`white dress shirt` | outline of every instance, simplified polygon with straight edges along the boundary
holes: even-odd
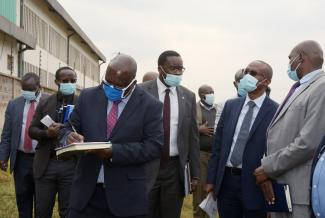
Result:
[[[19,150],[26,153],[35,153],[35,149],[37,145],[37,141],[36,140],[32,140],[32,148],[30,151],[26,152],[24,148],[24,144],[25,134],[26,124],[28,112],[31,104],[31,102],[27,100],[25,100],[25,103],[23,112],[22,129],[21,127],[20,142],[18,147],[18,151]],[[39,102],[41,97],[41,93],[40,93],[35,100],[35,110],[36,112],[36,108]]]
[[[239,133],[245,116],[249,109],[249,107],[247,103],[250,101],[253,101],[256,105],[253,109],[253,115],[252,120],[250,126],[250,130],[253,125],[260,109],[263,103],[266,96],[265,92],[263,95],[254,100],[251,100],[247,94],[246,99],[239,116],[234,134],[231,148],[226,165],[229,167],[233,167],[230,160],[232,153],[236,143],[237,139]],[[238,168],[241,168],[242,166],[243,165],[239,165]]]
[[[309,73],[300,79],[300,86],[294,91],[296,92],[302,87],[301,85],[309,83],[311,80],[322,72],[322,69],[318,69],[318,70],[313,71]]]
[[[176,87],[167,87],[161,82],[159,78],[158,77],[157,82],[157,83],[159,99],[164,104],[165,92],[166,89],[170,89],[170,94],[169,92],[170,100],[170,147],[169,152],[170,150],[170,156],[178,156],[179,153],[177,145],[178,122],[179,116],[178,93],[177,95],[177,92]]]

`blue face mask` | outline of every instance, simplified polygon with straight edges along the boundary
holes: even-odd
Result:
[[[35,91],[31,91],[21,90],[21,93],[24,99],[30,101],[32,101],[36,99],[37,97],[37,92]]]
[[[206,94],[205,96],[205,100],[204,98],[205,103],[212,106],[214,103],[215,97],[214,99],[214,94],[212,93],[210,94]]]
[[[175,87],[179,86],[182,80],[182,75],[178,75],[170,74],[166,73],[162,67],[161,68],[162,70],[165,75],[165,77],[163,76],[164,81],[167,85],[171,87]]]
[[[137,80],[133,79],[130,84],[126,87],[122,89],[118,88],[113,85],[112,85],[105,81],[103,81],[103,87],[105,94],[108,99],[109,100],[113,102],[120,101],[125,98],[126,98],[125,93],[125,91]]]
[[[76,89],[76,83],[60,83],[59,90],[63,95],[71,95],[75,93]]]
[[[300,57],[298,56],[295,58],[293,59],[291,63],[289,63],[287,73],[290,79],[292,79],[294,81],[299,81],[299,76],[298,78],[297,70],[299,67],[301,63],[298,64],[295,70],[292,70],[291,66],[293,62],[297,59],[297,57]]]
[[[254,77],[249,74],[246,74],[240,81],[239,85],[238,86],[238,94],[241,96],[245,96],[249,93],[253,91],[257,88],[257,84],[258,80]]]

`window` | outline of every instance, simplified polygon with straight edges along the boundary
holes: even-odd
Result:
[[[7,69],[11,72],[13,72],[14,68],[14,57],[12,55],[8,55],[7,58]]]

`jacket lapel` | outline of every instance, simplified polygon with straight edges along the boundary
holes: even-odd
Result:
[[[97,103],[93,106],[96,107],[96,106],[98,107],[94,109],[94,116],[98,116],[98,119],[94,119],[94,120],[98,120],[98,131],[101,131],[101,134],[99,135],[103,136],[104,139],[107,139],[107,112],[108,100],[101,85],[99,85],[97,90],[98,92],[96,96],[97,96]]]
[[[240,114],[245,102],[246,97],[242,97],[238,103],[237,107],[234,108],[234,110],[231,115],[231,123],[229,127],[231,135],[230,140],[230,145],[229,149],[231,146],[232,142],[235,131]]]
[[[314,82],[322,75],[323,74],[316,76],[309,82],[305,84],[302,84],[296,92],[292,95],[279,112],[277,116],[275,118],[273,122],[271,123],[270,128],[282,117],[293,102],[297,97],[301,94]],[[278,107],[281,108],[281,105]]]
[[[248,140],[249,140],[259,125],[263,119],[268,113],[270,109],[269,104],[270,106],[270,99],[267,97],[266,97],[258,113],[256,118],[250,131],[249,134]]]
[[[185,111],[185,103],[186,99],[184,95],[184,93],[181,87],[176,87],[177,96],[178,100],[178,111],[179,109],[178,116],[178,135],[180,135],[181,127],[182,129],[182,123],[184,118],[184,114],[186,114],[181,112]],[[180,138],[179,136],[178,138]],[[178,144],[180,144],[179,142]]]
[[[137,107],[137,106],[141,101],[142,100],[141,98],[143,95],[143,91],[138,88],[137,85],[132,94],[132,95],[126,105],[120,116],[117,121],[117,122],[112,131],[110,138],[114,136],[114,135],[123,123],[127,122],[128,118],[134,111]]]

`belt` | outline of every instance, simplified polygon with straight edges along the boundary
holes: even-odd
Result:
[[[242,169],[241,168],[231,167],[226,167],[226,171],[232,173],[230,174],[240,176],[242,172]]]
[[[179,158],[178,154],[177,156],[171,156],[170,155],[169,160],[178,160]]]
[[[27,156],[34,157],[35,153],[26,153],[22,151],[18,150],[17,149],[17,154],[21,154]]]

